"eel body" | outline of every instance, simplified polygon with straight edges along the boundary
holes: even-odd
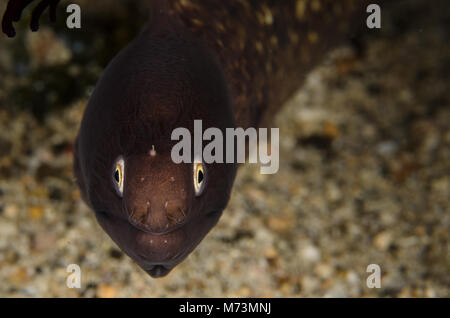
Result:
[[[258,127],[274,114],[302,83],[308,71],[316,65],[330,49],[354,33],[365,20],[365,1],[351,0],[286,0],[282,1],[254,0],[178,0],[158,1],[150,1],[150,18],[140,35],[125,48],[111,61],[97,85],[86,108],[75,146],[74,171],[84,199],[94,211],[101,226],[124,252],[153,277],[162,277],[188,256],[218,221],[228,202],[237,168],[236,164],[221,163],[205,164],[174,163],[171,159],[171,150],[175,142],[170,139],[174,128],[184,127],[193,132],[195,119],[202,119],[203,129],[214,127],[224,132],[226,128],[243,127]]]

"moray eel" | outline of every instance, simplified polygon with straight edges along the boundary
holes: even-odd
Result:
[[[309,70],[318,64],[328,51],[363,27],[367,16],[365,12],[367,2],[360,0],[287,0],[283,1],[257,0],[152,0],[150,4],[150,18],[140,34],[111,61],[98,83],[88,103],[75,144],[74,159],[74,172],[84,200],[93,210],[100,225],[118,246],[152,277],[163,277],[188,256],[218,221],[229,200],[237,169],[237,164],[174,163],[171,158],[171,150],[174,145],[170,135],[175,128],[184,127],[193,132],[194,119],[202,119],[204,128],[215,127],[224,132],[226,128],[243,127],[259,127],[268,122],[284,103],[301,85]]]

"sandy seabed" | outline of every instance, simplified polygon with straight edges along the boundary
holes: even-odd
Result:
[[[343,297],[382,296],[395,297],[450,297],[450,250],[449,245],[450,211],[450,61],[449,11],[431,9],[413,24],[396,28],[391,23],[381,34],[363,39],[363,55],[349,45],[339,48],[309,75],[305,84],[279,114],[273,126],[280,127],[280,169],[277,175],[260,175],[258,166],[248,165],[240,169],[229,205],[219,223],[190,256],[163,279],[153,280],[119,250],[97,224],[94,215],[81,200],[72,175],[72,146],[87,98],[79,98],[63,109],[54,110],[39,120],[26,109],[17,108],[8,94],[14,87],[14,77],[0,88],[0,297],[221,297],[310,297],[314,296]],[[48,36],[38,39],[28,33],[25,42],[33,63],[55,63],[69,59],[72,53],[49,29],[43,28]],[[66,265],[77,263],[82,269],[82,289],[68,289]],[[381,289],[371,289],[366,286],[368,264],[379,264],[382,274]],[[14,57],[2,38],[0,42],[0,70],[7,69]],[[45,48],[45,41],[52,41],[53,59],[48,61],[32,48]]]

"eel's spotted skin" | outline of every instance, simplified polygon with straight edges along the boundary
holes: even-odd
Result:
[[[362,28],[366,19],[365,9],[368,1],[358,0],[284,0],[280,1],[266,0],[233,0],[229,1],[215,0],[204,1],[198,0],[169,0],[168,4],[170,15],[181,22],[189,30],[208,45],[218,55],[232,91],[233,106],[238,126],[246,127],[259,125],[261,118],[265,118],[264,122],[268,122],[272,116],[298,88],[307,74],[323,57],[334,46],[349,38]]]

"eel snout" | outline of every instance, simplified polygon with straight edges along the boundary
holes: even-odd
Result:
[[[151,234],[158,235],[166,234],[179,228],[185,224],[187,219],[186,209],[182,200],[175,199],[166,201],[162,204],[157,204],[156,202],[146,201],[145,204],[138,204],[131,208],[129,215],[129,222],[135,227],[140,230]]]

